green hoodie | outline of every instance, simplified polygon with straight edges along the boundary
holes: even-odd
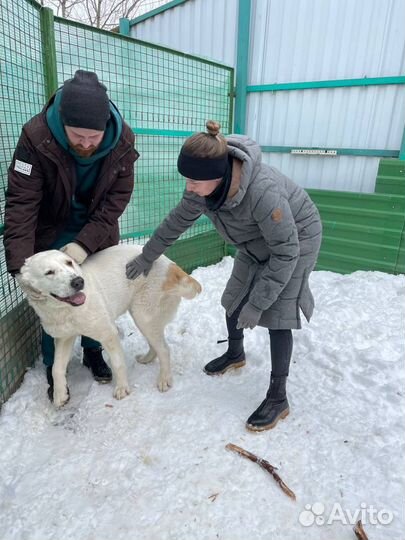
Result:
[[[87,158],[80,157],[69,145],[62,121],[60,117],[59,110],[61,95],[61,90],[57,90],[54,101],[48,108],[46,114],[48,126],[58,143],[74,158],[76,173],[76,186],[74,195],[71,204],[71,213],[68,225],[61,237],[57,239],[52,248],[58,248],[73,240],[76,235],[88,221],[86,201],[93,190],[94,186],[97,181],[103,159],[114,149],[118,142],[122,132],[122,119],[120,114],[114,104],[110,101],[110,110],[111,116],[108,121],[103,139],[100,146],[94,155]]]

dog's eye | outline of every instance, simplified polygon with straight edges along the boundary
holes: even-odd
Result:
[[[73,262],[71,260],[67,260],[66,263],[68,266],[73,266]]]
[[[48,270],[45,274],[46,275],[53,275],[56,273],[52,270]]]

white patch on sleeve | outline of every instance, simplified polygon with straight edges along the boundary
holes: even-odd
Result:
[[[26,175],[30,175],[32,170],[32,164],[26,163],[17,159],[16,158],[15,163],[14,170],[21,173]]]

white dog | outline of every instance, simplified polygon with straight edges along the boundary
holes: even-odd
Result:
[[[141,276],[133,281],[126,278],[125,271],[126,264],[143,250],[139,245],[120,245],[106,249],[91,256],[80,266],[71,258],[60,251],[51,250],[38,253],[27,259],[21,270],[20,283],[31,305],[39,316],[43,327],[48,334],[55,338],[55,356],[52,371],[54,382],[54,405],[60,407],[69,400],[66,379],[66,371],[76,336],[85,335],[100,342],[109,355],[116,385],[113,396],[120,400],[129,394],[124,355],[119,339],[115,320],[128,310],[149,344],[149,352],[137,360],[146,364],[158,356],[160,363],[160,371],[157,384],[160,391],[166,391],[172,384],[169,349],[164,336],[164,328],[173,318],[182,297],[191,299],[201,292],[200,284],[163,255],[154,263],[147,277]]]

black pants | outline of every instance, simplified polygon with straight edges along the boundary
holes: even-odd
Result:
[[[291,329],[281,330],[273,330],[269,329],[271,358],[272,371],[272,375],[277,377],[282,376],[288,376],[293,347],[293,338]],[[243,306],[247,300],[247,296],[241,303],[231,317],[226,316],[226,321],[228,332],[228,340],[243,340],[244,335],[244,330],[236,328],[239,315]]]

